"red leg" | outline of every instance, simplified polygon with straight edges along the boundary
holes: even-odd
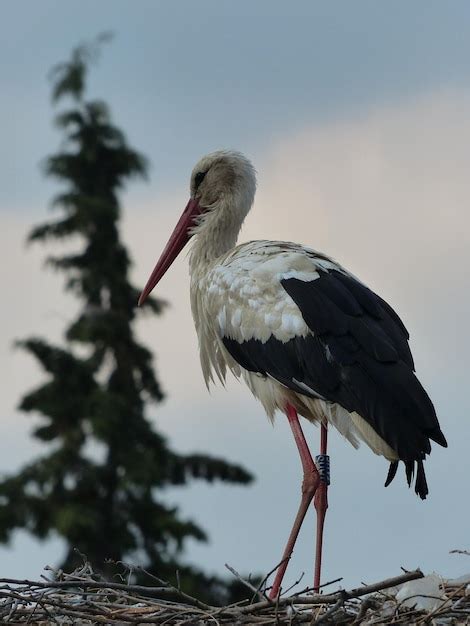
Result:
[[[325,517],[328,506],[327,492],[329,483],[329,458],[327,454],[327,438],[328,432],[326,424],[322,423],[321,428],[321,440],[320,455],[315,458],[320,472],[320,482],[314,498],[314,505],[317,512],[317,525],[316,548],[315,566],[314,575],[314,591],[318,592],[320,585],[322,554],[323,534]]]
[[[278,596],[281,584],[298,535],[307,510],[320,483],[320,475],[314,462],[311,455],[300,424],[296,411],[292,405],[288,404],[286,408],[286,413],[300,455],[303,471],[302,493],[300,505],[286,546],[283,555],[281,564],[278,569],[270,594],[270,598],[274,599]]]

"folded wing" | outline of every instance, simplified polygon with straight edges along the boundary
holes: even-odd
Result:
[[[415,374],[413,360],[408,343],[409,335],[399,317],[387,303],[352,276],[332,264],[318,263],[310,280],[308,275],[300,277],[289,271],[279,275],[280,286],[294,303],[309,331],[283,336],[278,333],[258,339],[255,333],[244,341],[228,333],[221,336],[224,346],[235,360],[245,369],[272,377],[297,393],[338,403],[351,413],[356,412],[368,423],[405,463],[409,483],[416,465],[416,492],[422,497],[426,497],[427,489],[422,462],[431,449],[430,440],[446,446],[432,403]],[[396,470],[396,462],[391,466],[387,484],[392,480]]]

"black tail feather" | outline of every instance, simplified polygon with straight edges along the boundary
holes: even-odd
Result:
[[[383,486],[388,487],[393,480],[396,474],[398,467],[398,461],[393,461],[395,462],[391,462],[385,484]]]
[[[420,458],[417,462],[417,469],[415,487],[415,492],[420,498],[424,500],[429,493],[424,469],[423,460]]]
[[[413,478],[414,472],[414,461],[404,461],[405,465],[405,469],[407,482],[409,487],[410,487]]]
[[[409,486],[410,486],[415,472],[415,462],[417,466],[416,471],[415,492],[421,499],[425,499],[429,492],[422,458],[418,460],[414,461],[403,461],[405,465],[406,478]],[[388,487],[395,477],[398,467],[399,461],[390,462],[390,466],[384,486]]]

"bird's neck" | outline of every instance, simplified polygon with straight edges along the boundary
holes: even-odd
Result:
[[[240,215],[244,217],[243,212],[235,210],[230,210],[230,207],[220,207],[211,211],[195,230],[194,236],[189,258],[189,265],[191,278],[196,281],[207,273],[217,262],[222,257],[235,246],[243,220]]]

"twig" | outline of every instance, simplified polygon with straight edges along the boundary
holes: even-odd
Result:
[[[470,551],[468,550],[466,550],[454,549],[450,551],[449,554],[461,554],[465,555],[470,556]]]
[[[236,570],[226,563],[225,564],[225,568],[229,570],[235,577],[238,580],[258,597],[261,599],[268,600],[268,599],[265,593],[261,591],[253,585],[248,581],[243,578]]]
[[[151,578],[153,578],[161,584],[165,585],[167,588],[171,589],[182,599],[205,611],[210,611],[215,608],[195,598],[176,588],[168,582],[158,578],[140,566],[135,568],[144,573]]]
[[[156,587],[150,587],[142,585],[128,585],[124,583],[116,583],[107,581],[101,582],[90,580],[54,581],[45,582],[26,580],[28,579],[21,580],[6,578],[0,578],[0,584],[23,586],[44,589],[62,588],[66,589],[75,587],[87,589],[94,588],[99,589],[124,590],[142,594],[142,595],[152,597],[157,597],[162,594],[173,595],[175,592],[181,594],[176,588],[168,586]],[[7,587],[0,587],[1,590]]]
[[[287,558],[282,559],[278,564],[267,573],[260,583],[257,590],[261,590],[266,583],[270,576],[275,572],[276,572],[279,567],[287,560],[288,560],[288,556]],[[265,593],[267,589],[265,587],[264,591]]]
[[[396,577],[390,578],[377,583],[363,586],[352,590],[348,593],[349,597],[360,597],[367,594],[397,586],[406,582],[425,577],[419,568]]]
[[[367,610],[371,607],[372,603],[371,599],[370,598],[366,598],[363,602],[361,602],[360,608],[358,613],[353,623],[353,625],[360,624],[365,616],[367,612]]]
[[[340,597],[334,605],[330,607],[327,611],[312,623],[313,626],[317,626],[319,624],[326,623],[329,619],[331,617],[341,608],[342,608],[346,599],[345,597]]]
[[[306,588],[290,596],[291,598],[295,598],[296,596],[300,596],[300,595],[312,592],[314,588],[312,587],[306,587]],[[329,581],[320,585],[319,589],[326,587],[341,581],[343,580],[343,577],[339,577],[339,578]]]
[[[290,591],[299,584],[304,576],[304,572],[302,572],[302,573],[298,579],[289,587],[282,593],[286,596],[289,592]]]

